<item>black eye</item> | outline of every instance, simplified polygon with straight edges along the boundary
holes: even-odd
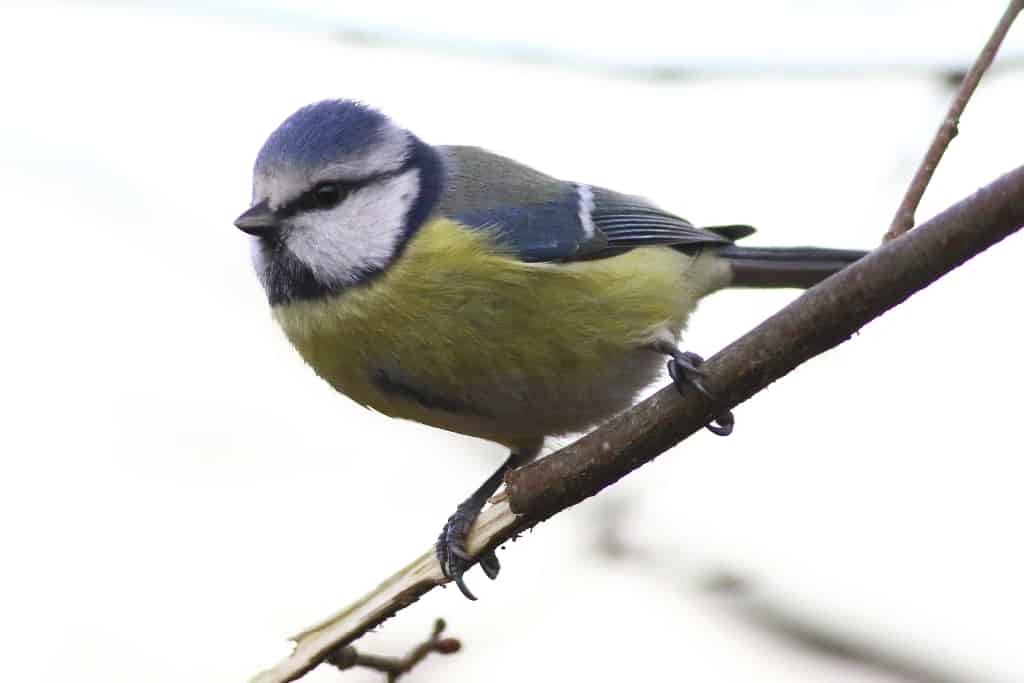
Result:
[[[312,192],[312,200],[316,208],[321,209],[330,209],[337,205],[344,197],[346,193],[342,187],[338,184],[333,182],[324,182],[316,186]]]

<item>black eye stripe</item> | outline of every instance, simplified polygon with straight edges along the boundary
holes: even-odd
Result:
[[[354,183],[339,181],[326,181],[317,184],[314,188],[306,192],[279,208],[275,213],[278,217],[283,218],[289,217],[305,211],[322,210],[332,208],[341,202],[353,191],[367,182]],[[332,201],[327,201],[329,195],[333,194]]]
[[[321,210],[332,208],[343,201],[353,192],[358,189],[379,181],[388,179],[400,175],[408,170],[409,164],[404,164],[399,168],[393,171],[375,174],[355,181],[349,180],[332,180],[319,182],[315,187],[283,205],[274,212],[278,218],[286,218],[306,211]],[[326,186],[334,186],[338,192],[338,197],[336,201],[328,206],[321,204],[317,197],[318,192]]]

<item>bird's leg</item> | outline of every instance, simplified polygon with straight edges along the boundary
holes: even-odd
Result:
[[[469,530],[487,501],[501,485],[505,473],[527,462],[537,455],[539,448],[532,449],[512,451],[506,460],[472,495],[459,505],[446,523],[436,543],[435,550],[445,576],[455,581],[462,593],[470,600],[477,600],[464,582],[463,575],[474,563],[479,563],[485,574],[492,580],[496,578],[500,570],[500,564],[493,549],[474,560],[465,549],[465,543]]]
[[[688,388],[694,388],[708,399],[713,401],[713,397],[704,385],[702,380],[706,375],[699,367],[705,360],[696,353],[681,351],[672,344],[667,342],[658,342],[653,346],[653,350],[668,355],[670,359],[667,364],[668,371],[677,389],[683,395]],[[712,422],[706,425],[707,430],[721,436],[727,436],[732,432],[735,424],[735,419],[731,411],[727,410],[720,415],[716,416]]]

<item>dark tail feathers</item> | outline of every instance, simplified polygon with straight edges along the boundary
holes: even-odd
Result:
[[[728,245],[720,248],[716,253],[730,262],[733,273],[732,287],[785,288],[808,288],[864,256],[866,251],[803,247],[746,247],[734,245]]]

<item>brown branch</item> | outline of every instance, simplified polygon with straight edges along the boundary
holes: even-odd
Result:
[[[439,638],[446,627],[445,621],[439,618],[435,622],[432,632],[429,638],[412,650],[409,654],[402,658],[386,657],[360,653],[351,645],[338,648],[327,655],[325,661],[342,671],[356,666],[367,668],[386,673],[388,683],[393,683],[400,677],[411,670],[431,653],[452,654],[461,650],[461,644],[456,638]]]
[[[982,77],[993,61],[1000,46],[1015,18],[1024,8],[1024,0],[1012,0],[974,63],[961,82],[959,89],[916,172],[882,241],[889,241],[910,230],[914,225],[916,212],[925,191],[946,149],[958,132],[959,119]]]
[[[710,417],[745,400],[807,360],[849,338],[859,328],[951,270],[1024,226],[1024,165],[1007,174],[948,209],[915,230],[876,249],[866,257],[802,294],[792,303],[705,363],[707,386],[718,399],[712,405],[696,391],[683,396],[670,386],[561,451],[506,475],[507,497],[485,510],[472,529],[467,545],[471,555],[500,545],[522,531],[587,498],[699,430]],[[351,606],[296,636],[296,650],[287,658],[253,680],[259,683],[281,683],[299,678],[339,647],[344,647],[433,588],[446,582],[431,549]]]

